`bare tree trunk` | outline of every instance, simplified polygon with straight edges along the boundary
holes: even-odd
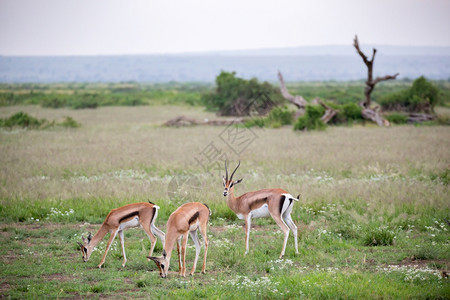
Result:
[[[364,118],[371,120],[375,122],[380,126],[389,125],[389,122],[382,118],[382,117],[376,109],[371,109],[371,95],[377,83],[388,80],[395,79],[399,74],[398,72],[394,75],[387,75],[383,77],[378,77],[373,80],[373,66],[375,55],[377,50],[373,47],[372,57],[369,61],[368,57],[360,50],[358,39],[356,34],[355,36],[353,45],[367,67],[368,71],[368,78],[366,82],[365,81],[366,86],[364,92],[365,96],[365,100],[360,103],[360,105],[363,109],[362,114]]]
[[[285,85],[283,77],[280,71],[278,71],[278,76],[280,83],[280,90],[284,98],[295,105],[298,109],[296,113],[295,114],[295,118],[297,118],[303,115],[306,107],[308,103],[302,96],[298,95],[294,96],[289,93]]]

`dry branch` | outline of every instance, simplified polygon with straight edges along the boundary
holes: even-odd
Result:
[[[321,119],[326,125],[337,113],[337,111],[332,108],[324,103],[324,102],[316,98],[316,99],[321,106],[325,108],[325,113],[321,118]]]

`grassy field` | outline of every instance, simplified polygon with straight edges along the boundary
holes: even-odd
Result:
[[[52,109],[29,105],[0,107],[0,119],[22,110],[35,117],[56,120],[69,116],[81,124],[79,128],[51,128],[44,130],[0,130],[0,297],[23,298],[167,298],[214,298],[227,299],[258,298],[393,298],[450,299],[450,283],[444,274],[450,270],[450,201],[448,184],[450,164],[450,128],[441,126],[399,126],[380,128],[374,126],[332,127],[323,132],[294,132],[290,126],[277,129],[252,129],[217,127],[166,128],[160,125],[169,119],[182,114],[200,119],[217,117],[197,107],[170,106],[102,107],[92,110]],[[102,269],[96,268],[106,243],[100,244],[88,263],[83,263],[76,242],[89,231],[95,233],[110,209],[126,204],[150,200],[161,207],[156,225],[164,231],[168,216],[181,202],[196,201],[207,203],[212,210],[209,232],[210,242],[206,276],[198,272],[192,277],[178,277],[176,259],[172,259],[171,271],[167,279],[160,279],[155,264],[146,260],[150,243],[141,229],[132,229],[125,233],[128,264],[122,269],[119,241],[115,242]],[[285,259],[278,260],[283,237],[273,220],[255,220],[250,239],[250,253],[245,256],[243,223],[228,208],[222,195],[223,160],[225,156],[234,164],[240,159],[242,164],[236,176],[245,178],[236,188],[236,194],[267,187],[282,187],[294,195],[301,193],[301,200],[295,205],[292,216],[299,228],[299,255],[295,255],[292,235],[289,239]],[[190,240],[188,250],[188,269],[192,264],[195,250]],[[160,255],[163,247],[158,240],[154,254]]]

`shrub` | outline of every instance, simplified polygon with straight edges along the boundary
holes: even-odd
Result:
[[[271,110],[267,118],[269,123],[277,123],[281,125],[291,125],[293,121],[294,116],[294,112],[289,110],[287,106],[282,106],[284,107],[276,107]]]
[[[93,108],[97,108],[99,104],[98,102],[97,95],[95,94],[85,94],[83,95],[75,98],[71,100],[70,106],[75,109]]]
[[[222,71],[216,78],[216,92],[204,94],[202,100],[208,110],[217,111],[219,115],[238,116],[259,115],[263,115],[269,111],[274,106],[282,101],[282,99],[280,91],[267,82],[259,83],[256,78],[248,80],[236,77],[236,72],[231,73]]]
[[[364,234],[363,239],[363,244],[366,246],[385,246],[392,245],[394,241],[395,235],[395,234],[391,229],[390,231],[387,227],[381,226],[383,227],[373,226],[375,227],[368,228]]]
[[[343,105],[342,104],[341,109],[347,121],[352,120],[361,120],[363,119],[362,114],[362,108],[358,105],[355,103],[347,103]]]
[[[322,106],[310,105],[309,104],[306,108],[305,113],[302,117],[298,118],[298,119],[294,126],[294,130],[323,130],[327,127],[326,126],[321,119],[322,115],[324,114],[325,110]]]
[[[67,116],[64,120],[64,121],[58,124],[59,125],[68,128],[76,128],[80,126],[81,125],[72,118]]]
[[[0,127],[5,127],[9,128],[18,127],[33,129],[46,129],[52,127],[56,125],[67,127],[75,128],[80,126],[80,124],[70,117],[66,117],[63,122],[57,124],[54,120],[50,122],[46,119],[38,119],[31,116],[23,112],[19,112],[6,119],[0,119]]]
[[[61,108],[67,106],[67,100],[65,99],[60,98],[56,97],[51,97],[49,98],[43,98],[40,103],[42,107],[51,108]]]
[[[19,112],[6,119],[2,119],[1,123],[0,123],[2,127],[6,127],[11,128],[16,126],[24,128],[35,128],[39,127],[45,123],[48,123],[48,121],[44,119],[39,120],[23,112]]]
[[[438,103],[439,93],[439,89],[422,76],[415,80],[410,88],[399,92],[384,96],[378,101],[384,110],[398,110],[412,112],[422,112],[420,111],[428,112],[433,111],[434,107]]]
[[[399,113],[392,113],[384,116],[390,123],[397,124],[404,124],[408,122],[408,118],[406,115]]]

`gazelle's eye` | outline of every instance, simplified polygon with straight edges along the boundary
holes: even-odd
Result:
[[[83,248],[83,250],[86,254],[87,252],[87,248]]]
[[[164,264],[161,264],[161,267],[164,271],[164,266],[165,268]]]

